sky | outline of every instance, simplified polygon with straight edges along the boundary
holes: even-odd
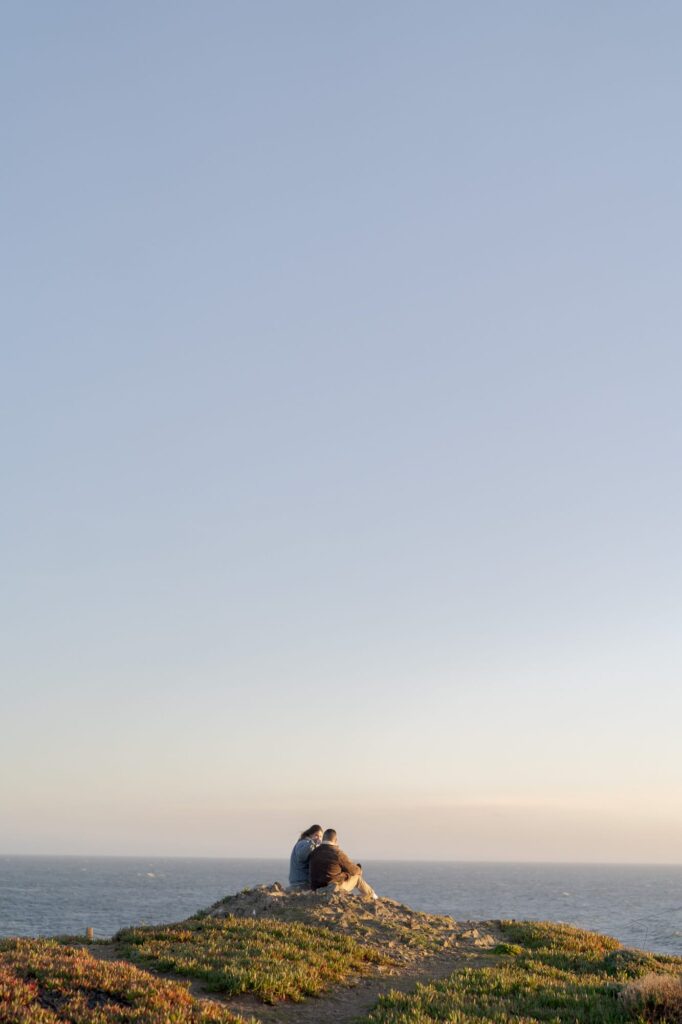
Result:
[[[285,856],[298,833],[313,822],[334,827],[351,855],[369,857],[682,863],[682,634],[681,331],[682,211],[682,8],[673,2],[320,2],[6,0],[0,12],[2,306],[1,440],[0,853]]]

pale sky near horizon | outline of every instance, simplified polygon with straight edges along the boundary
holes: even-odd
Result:
[[[415,2],[12,2],[0,9],[2,271],[2,607],[0,761],[0,852],[279,856],[312,821],[334,826],[356,856],[450,859],[682,862],[682,630],[682,485],[680,479],[682,340],[682,8],[675,3]]]

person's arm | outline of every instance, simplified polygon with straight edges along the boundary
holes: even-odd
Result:
[[[307,839],[299,840],[295,847],[295,855],[297,863],[303,867],[305,867],[308,863],[312,848],[309,840]]]
[[[346,872],[350,877],[361,873],[361,870],[359,866],[350,860],[346,854],[341,850],[339,850],[338,859],[339,857],[339,864],[343,871]]]

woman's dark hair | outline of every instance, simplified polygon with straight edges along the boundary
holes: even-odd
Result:
[[[314,833],[323,831],[321,825],[314,824],[300,834],[300,839],[311,837]]]

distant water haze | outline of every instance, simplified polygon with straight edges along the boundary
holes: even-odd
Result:
[[[117,855],[230,856],[244,857],[275,856],[288,849],[302,829],[316,821],[338,830],[343,847],[356,858],[443,860],[668,864],[682,861],[682,829],[678,823],[654,812],[634,817],[622,809],[605,810],[550,806],[499,805],[491,804],[432,807],[388,806],[366,809],[319,802],[311,812],[279,806],[247,810],[214,805],[206,806],[199,800],[193,805],[166,807],[150,804],[59,806],[39,815],[24,809],[14,850],[6,837],[4,853],[44,853]]]

